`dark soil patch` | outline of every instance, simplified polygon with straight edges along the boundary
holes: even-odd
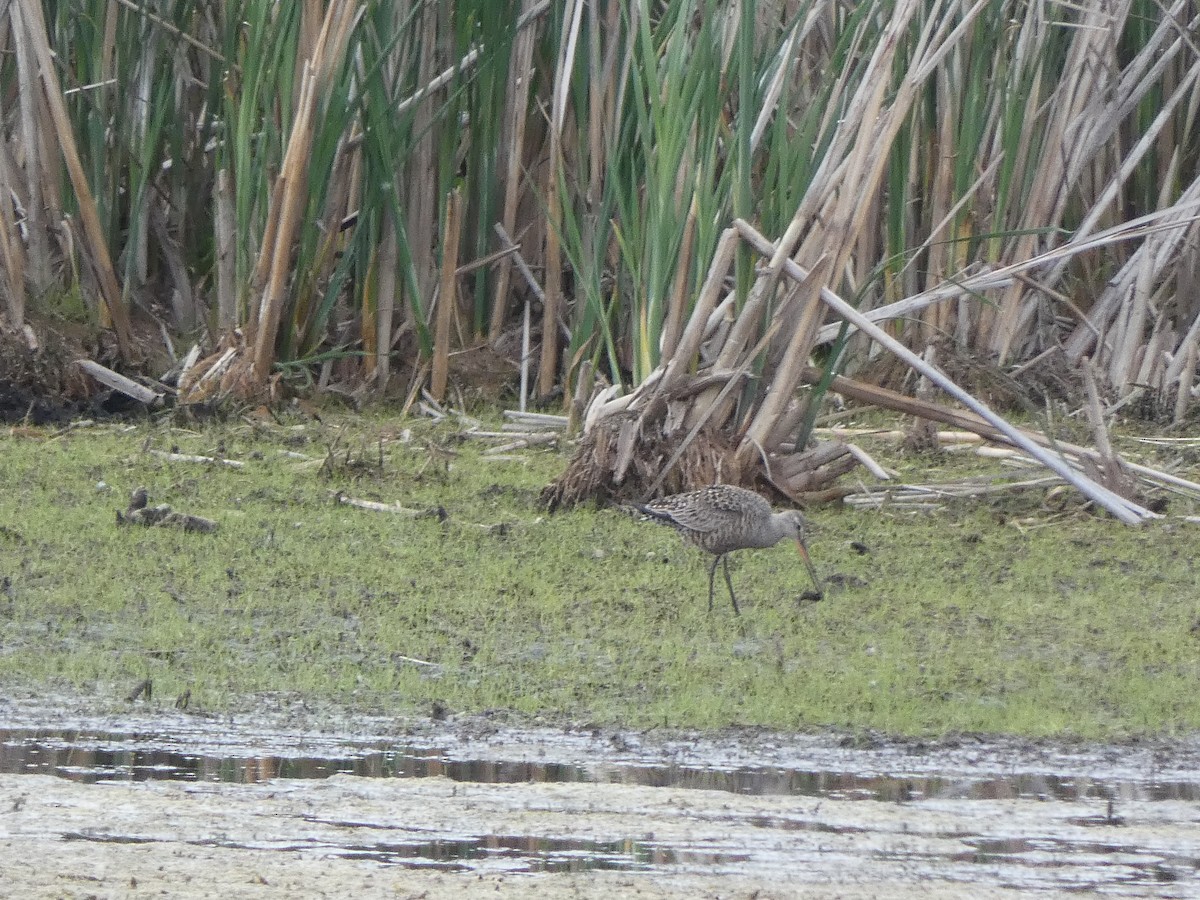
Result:
[[[0,330],[0,421],[10,424],[24,422],[35,425],[59,424],[86,411],[94,397],[86,376],[73,365],[75,356],[65,342],[56,340],[43,342],[35,349],[30,349],[22,335]]]
[[[116,365],[110,354],[99,346],[90,346],[85,336],[47,325],[38,325],[36,347],[31,348],[22,334],[0,328],[0,424],[59,425],[81,416],[93,418],[125,417],[143,412],[144,406],[128,397],[100,386],[74,364],[77,359],[91,358],[110,366]]]

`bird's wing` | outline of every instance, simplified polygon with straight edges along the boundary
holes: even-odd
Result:
[[[656,508],[656,513],[662,517],[668,517],[679,526],[694,532],[707,533],[724,531],[736,526],[740,519],[740,514],[734,510],[706,504],[697,506],[682,506],[675,508]]]

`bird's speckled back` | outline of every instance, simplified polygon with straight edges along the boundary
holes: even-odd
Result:
[[[674,525],[688,540],[707,552],[718,555],[742,548],[772,546],[785,536],[790,536],[793,526],[790,516],[785,523],[783,514],[775,514],[767,500],[755,492],[729,485],[714,485],[700,490],[671,496],[644,505],[643,510],[654,517]]]

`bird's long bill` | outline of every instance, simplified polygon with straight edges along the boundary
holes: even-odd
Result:
[[[823,594],[823,589],[814,565],[811,560],[806,547],[804,540],[800,537],[796,543],[800,555],[808,571],[816,589],[819,594]]]

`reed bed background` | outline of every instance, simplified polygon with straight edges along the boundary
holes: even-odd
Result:
[[[197,396],[262,390],[283,376],[380,391],[394,380],[444,394],[453,351],[483,345],[512,365],[534,355],[537,397],[572,396],[596,374],[615,387],[606,402],[669,366],[742,373],[699,388],[708,422],[734,425],[745,453],[794,438],[810,411],[791,402],[811,357],[841,371],[865,367],[879,344],[827,320],[820,289],[834,292],[920,353],[964,353],[1021,372],[1052,359],[1067,372],[1087,360],[1110,404],[1145,395],[1181,421],[1195,396],[1200,319],[1197,282],[1199,68],[1196,3],[1104,0],[1084,4],[1006,0],[899,0],[846,4],[831,0],[409,1],[10,0],[0,6],[0,287],[5,325],[35,343],[40,318],[67,310],[115,335],[114,357],[132,369],[161,334],[196,336],[205,352],[181,387]],[[771,241],[765,266],[729,228],[742,218]],[[812,274],[799,284],[779,277],[788,258]],[[532,351],[521,351],[522,315],[528,314]]]

